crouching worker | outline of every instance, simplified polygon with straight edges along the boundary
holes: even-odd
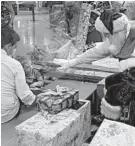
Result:
[[[28,85],[32,88],[38,87],[42,87],[44,83],[43,77],[42,77],[40,72],[32,67],[32,63],[30,59],[26,57],[17,56],[16,58],[21,64],[23,66],[26,78],[26,81]]]
[[[101,106],[101,113],[107,118],[111,119],[116,120],[120,119],[122,111],[125,106],[129,106],[132,101],[135,102],[135,67],[130,67],[122,72],[112,75],[106,78],[105,83],[105,87],[107,91],[105,96],[106,97],[102,99]],[[130,116],[132,117],[132,121],[130,121],[130,124],[135,126],[135,112],[133,109]],[[135,103],[133,106],[135,107]]]
[[[25,75],[22,65],[16,60],[12,58],[13,53],[16,47],[17,47],[17,43],[20,39],[18,35],[15,31],[8,27],[6,27],[1,30],[1,123],[4,123],[9,121],[15,117],[18,113],[20,108],[20,100],[26,105],[31,105],[35,102],[36,98],[35,96],[30,90],[26,82]]]

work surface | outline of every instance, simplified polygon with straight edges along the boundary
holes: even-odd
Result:
[[[97,85],[93,83],[89,83],[77,81],[69,80],[57,80],[55,81],[50,84],[46,86],[46,89],[55,89],[56,85],[58,85],[67,87],[77,89],[79,90],[79,98],[82,99],[88,99],[97,88]]]
[[[23,107],[19,116],[11,121],[7,123],[1,125],[1,145],[4,146],[15,146],[16,139],[15,130],[15,126],[16,126],[24,121],[29,118],[36,114],[38,112],[36,107],[34,106],[32,107]],[[96,90],[96,86],[98,85],[91,83],[83,83],[78,81],[66,80],[57,80],[53,82],[47,86],[46,85],[46,89],[55,89],[56,85],[65,86],[72,88],[78,89],[79,91],[79,98],[82,99],[86,99],[92,95],[92,93]]]

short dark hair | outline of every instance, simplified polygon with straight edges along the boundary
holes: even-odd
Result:
[[[20,39],[19,35],[11,28],[11,27],[7,26],[3,28],[1,28],[1,48],[2,48],[6,45],[11,43],[12,46],[17,43]]]

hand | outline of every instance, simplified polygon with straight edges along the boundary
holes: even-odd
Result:
[[[52,91],[49,91],[48,89],[48,91],[41,93],[36,96],[36,102],[42,102],[49,98],[49,94],[50,96]],[[60,95],[57,93],[55,91],[53,95]]]
[[[40,103],[40,102],[44,97],[43,93],[39,93],[41,94],[36,95],[35,103],[38,104],[36,103]]]
[[[38,82],[35,82],[31,84],[30,87],[31,88],[37,87],[39,85]]]

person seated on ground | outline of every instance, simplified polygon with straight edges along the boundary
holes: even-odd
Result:
[[[110,10],[104,10],[104,11],[96,20],[95,25],[96,29],[104,35],[106,39],[102,42],[98,42],[94,44],[96,44],[95,47],[92,48],[88,50],[80,55],[78,55],[73,59],[68,60],[62,59],[54,59],[53,62],[61,66],[61,67],[58,68],[58,70],[65,70],[69,68],[78,64],[85,63],[90,63],[93,61],[94,61],[110,56],[119,59],[119,61],[125,59],[125,60],[133,56],[132,53],[134,52],[135,46],[135,28],[133,28],[131,27],[127,17],[123,14],[118,12],[113,12],[115,11],[108,9]]]
[[[27,84],[31,87],[29,88],[42,87],[44,84],[44,80],[40,72],[40,71],[37,70],[32,67],[32,63],[30,59],[28,57],[18,56],[16,58],[21,64],[23,66],[26,78],[26,80]]]
[[[1,123],[4,123],[9,121],[15,117],[18,113],[20,108],[20,100],[26,105],[31,105],[35,103],[37,97],[31,92],[26,82],[25,75],[22,65],[16,60],[12,58],[13,53],[15,49],[17,46],[17,41],[18,43],[20,39],[18,35],[13,29],[9,27],[6,27],[1,30]]]

